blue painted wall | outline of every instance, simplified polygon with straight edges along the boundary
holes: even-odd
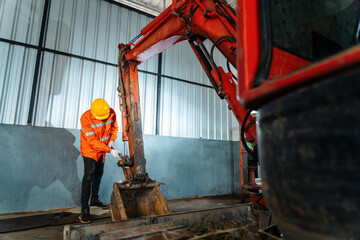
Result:
[[[80,152],[80,134],[79,130],[22,126],[0,124],[0,213],[26,211],[80,206],[81,182],[83,174],[83,162]],[[204,196],[228,194],[232,193],[238,189],[234,184],[234,175],[238,175],[233,166],[239,161],[238,142],[207,140],[145,135],[144,140],[147,172],[151,178],[167,184],[161,188],[165,198],[178,198],[196,196]],[[113,182],[125,179],[121,170],[116,164],[117,160],[107,153],[104,172],[99,194],[102,202],[109,203]],[[123,151],[123,143],[119,140],[116,144],[116,148]]]

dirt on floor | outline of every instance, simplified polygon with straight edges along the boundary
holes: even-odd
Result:
[[[257,226],[251,225],[246,226],[242,226],[242,222],[230,221],[231,222],[217,223],[218,224],[211,223],[207,223],[206,225],[194,227],[192,230],[197,235],[190,239],[212,239],[210,240],[217,239],[235,239],[258,240],[272,240],[276,239],[277,240],[281,238],[266,232],[262,230],[257,229]]]
[[[207,239],[211,240],[218,239],[235,239],[258,240],[278,240],[283,239],[276,235],[262,230],[250,225],[246,226],[242,226],[240,222],[234,221],[219,223],[217,224],[209,223],[203,226],[194,228],[191,230],[198,235],[191,238],[192,240],[199,239]]]

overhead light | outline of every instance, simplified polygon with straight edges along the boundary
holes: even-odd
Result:
[[[155,17],[159,15],[162,11],[156,8],[149,5],[144,4],[144,3],[133,0],[114,0],[114,1],[130,7],[148,14],[155,16]]]

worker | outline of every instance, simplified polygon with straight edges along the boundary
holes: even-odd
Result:
[[[82,127],[80,131],[81,135],[80,147],[84,163],[84,174],[82,182],[81,203],[81,214],[79,217],[81,223],[90,223],[90,217],[89,198],[90,200],[90,206],[104,207],[105,206],[99,199],[98,193],[101,180],[103,173],[104,164],[106,153],[111,153],[116,158],[120,158],[121,152],[115,149],[114,144],[118,130],[115,112],[104,99],[99,98],[92,102],[90,110],[88,110],[81,116],[80,121]]]

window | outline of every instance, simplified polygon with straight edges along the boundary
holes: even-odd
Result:
[[[356,41],[360,11],[360,0],[355,0],[271,0],[272,29],[273,33],[273,42],[275,46],[312,62],[322,59],[331,55],[347,49],[355,45]]]

